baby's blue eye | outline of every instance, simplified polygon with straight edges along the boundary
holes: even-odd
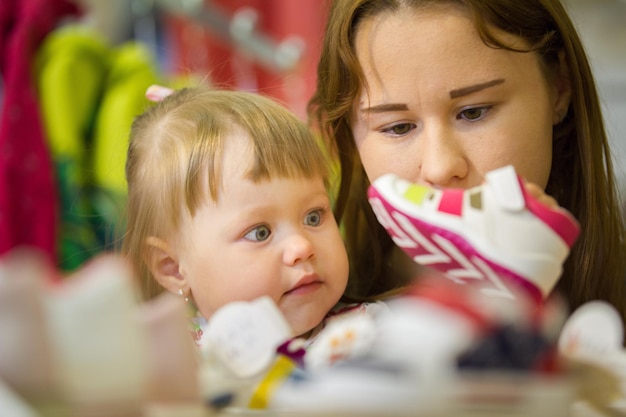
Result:
[[[321,223],[322,217],[322,211],[320,210],[316,210],[307,214],[305,221],[305,224],[309,226],[317,226]]]
[[[252,229],[244,235],[244,238],[251,241],[264,241],[268,239],[271,235],[271,231],[268,226],[264,225],[260,225]]]

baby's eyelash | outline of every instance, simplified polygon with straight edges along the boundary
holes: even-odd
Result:
[[[261,242],[267,240],[271,236],[272,232],[271,228],[266,224],[260,224],[255,226],[248,229],[243,235],[243,239],[250,241]]]

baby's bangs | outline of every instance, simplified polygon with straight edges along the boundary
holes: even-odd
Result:
[[[280,178],[310,178],[318,176],[326,179],[328,170],[323,155],[312,141],[303,145],[297,141],[289,141],[290,137],[284,137],[285,141],[275,141],[274,143],[260,142],[255,143],[255,160],[249,172],[250,179],[256,181],[279,177]]]
[[[253,142],[254,150],[254,160],[248,175],[253,182],[277,177],[288,178],[309,178],[320,176],[326,181],[328,174],[328,162],[321,147],[321,141],[318,141],[305,124],[286,110],[278,107],[274,109],[268,109],[262,117],[252,123],[243,126],[248,132]]]

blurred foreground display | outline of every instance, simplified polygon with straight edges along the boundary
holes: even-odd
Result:
[[[515,304],[482,296],[435,275],[388,302],[389,310],[364,323],[363,316],[347,314],[336,321],[316,354],[332,358],[342,344],[361,338],[360,354],[337,361],[299,360],[297,338],[280,343],[285,334],[277,308],[270,302],[239,303],[219,310],[208,323],[207,333],[220,344],[195,344],[190,332],[188,311],[183,299],[167,293],[146,303],[139,303],[131,272],[123,260],[113,255],[100,255],[64,280],[41,253],[22,250],[5,255],[0,263],[0,410],[12,416],[218,416],[252,413],[259,416],[480,416],[570,416],[623,415],[625,355],[621,346],[623,327],[613,309],[605,303],[588,303],[568,318],[561,302],[555,298],[539,308],[518,299]],[[240,367],[243,363],[256,364],[248,369]]]

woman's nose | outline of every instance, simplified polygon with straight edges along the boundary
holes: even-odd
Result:
[[[437,128],[425,133],[421,141],[419,168],[419,173],[421,181],[433,186],[450,187],[460,182],[467,176],[469,167],[461,145],[452,134],[445,129]]]
[[[285,245],[283,255],[283,262],[287,265],[296,265],[296,264],[310,259],[314,257],[314,248],[311,241],[305,234],[299,233],[294,233],[285,238]]]

